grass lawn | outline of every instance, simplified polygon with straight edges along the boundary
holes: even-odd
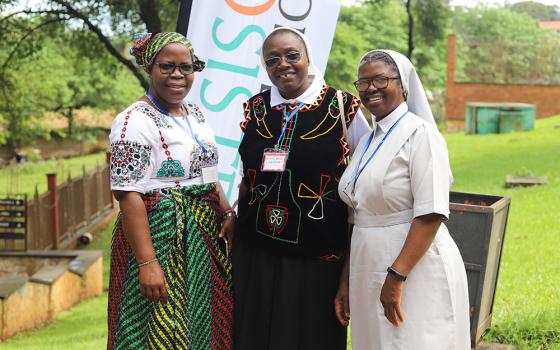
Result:
[[[560,252],[558,240],[560,236],[559,214],[560,210],[560,127],[560,116],[537,121],[535,131],[500,135],[465,135],[461,133],[446,135],[455,179],[453,190],[509,196],[512,200],[494,309],[492,329],[484,340],[516,345],[518,349],[545,350],[560,349],[560,301],[558,297],[560,286]],[[107,299],[106,295],[84,302],[70,311],[58,315],[50,326],[31,333],[21,334],[1,345],[0,350],[25,349],[100,349],[104,347],[106,334],[106,307]],[[540,176],[548,176],[548,185],[539,187],[504,189],[505,175],[530,173]],[[89,248],[108,250],[112,225],[108,225]],[[104,280],[106,284],[108,273],[108,257],[106,252],[105,257]]]
[[[504,343],[515,344],[521,349],[560,349],[560,252],[558,240],[560,236],[560,116],[537,121],[535,131],[498,135],[474,135],[452,134],[446,136],[450,151],[452,166],[455,177],[454,190],[503,195],[512,199],[493,314],[493,327],[485,339]],[[547,186],[504,189],[505,175],[523,175],[548,176]]]
[[[65,159],[43,161],[32,163],[25,163],[14,166],[8,166],[0,169],[0,193],[26,193],[33,196],[35,190],[35,186],[38,186],[39,195],[47,191],[47,179],[46,174],[51,173],[57,173],[57,183],[60,184],[66,181],[69,175],[76,177],[82,176],[84,165],[87,173],[94,170],[97,164],[105,164],[105,153],[98,153],[90,155]]]

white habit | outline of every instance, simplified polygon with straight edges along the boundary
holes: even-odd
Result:
[[[392,132],[353,185],[352,175],[366,144],[369,134],[362,138],[346,171],[340,180],[339,195],[349,205],[354,226],[351,244],[350,269],[350,307],[353,350],[470,350],[468,289],[465,268],[457,246],[450,236],[445,225],[441,225],[433,242],[425,254],[412,270],[405,281],[401,303],[405,322],[396,328],[386,319],[379,297],[387,274],[386,270],[396,259],[403,245],[413,218],[430,213],[437,213],[449,217],[449,191],[452,179],[445,141],[435,126],[409,111]],[[362,166],[396,120],[409,109],[405,102],[378,123],[374,123],[375,136],[363,158]]]

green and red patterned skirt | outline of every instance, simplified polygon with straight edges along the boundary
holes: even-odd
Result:
[[[108,349],[174,349],[197,350],[229,350],[233,349],[232,340],[233,306],[232,293],[231,264],[220,247],[218,233],[221,217],[218,194],[214,185],[201,185],[153,192],[142,196],[147,210],[152,241],[157,257],[165,275],[169,300],[167,304],[153,302],[141,295],[137,262],[124,234],[121,218],[117,220],[113,237],[112,247],[108,315]]]

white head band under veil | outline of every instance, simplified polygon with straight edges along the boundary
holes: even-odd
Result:
[[[398,68],[403,88],[407,97],[406,100],[409,110],[421,118],[434,125],[436,125],[425,91],[418,75],[413,65],[407,57],[395,51],[389,50],[372,50],[364,55],[360,60],[359,68],[361,66],[362,62],[367,55],[373,52],[380,51],[389,55],[395,62]]]
[[[268,38],[278,31],[289,31],[295,34],[301,38],[304,44],[306,50],[306,54],[309,62],[308,71],[308,76],[314,76],[314,83],[316,79],[320,79],[321,84],[324,84],[324,78],[320,71],[314,63],[312,56],[311,49],[306,36],[299,31],[289,27],[278,27],[270,32],[267,36],[263,42],[263,46],[261,49],[261,62],[262,66],[266,69],[264,53],[264,44]],[[277,86],[272,86],[271,89],[277,90]]]

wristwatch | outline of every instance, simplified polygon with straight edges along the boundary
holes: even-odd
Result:
[[[388,274],[392,275],[392,276],[398,280],[402,281],[402,282],[406,281],[407,277],[408,276],[403,275],[396,271],[390,266],[387,269]]]

